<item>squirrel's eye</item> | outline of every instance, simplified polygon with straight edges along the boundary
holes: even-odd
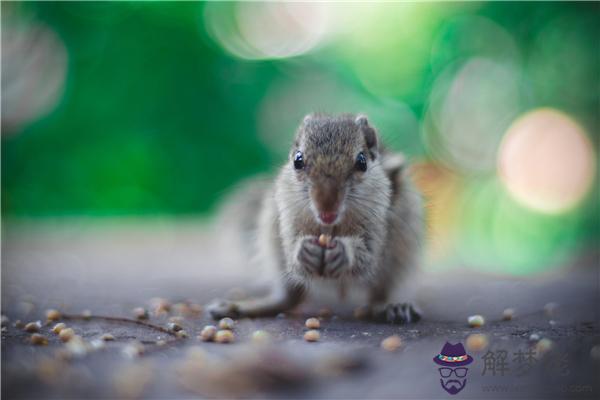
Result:
[[[301,151],[297,151],[294,156],[294,168],[298,170],[303,169],[304,167],[304,162],[303,155]]]
[[[365,172],[367,169],[367,160],[365,156],[361,151],[357,156],[355,166],[356,169],[360,171]]]

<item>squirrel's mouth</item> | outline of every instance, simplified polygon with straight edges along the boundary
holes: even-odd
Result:
[[[324,212],[320,212],[318,216],[320,221],[324,224],[327,225],[331,225],[335,223],[338,218],[338,213],[334,211],[326,211]]]

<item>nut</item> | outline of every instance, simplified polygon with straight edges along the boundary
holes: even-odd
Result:
[[[306,331],[303,337],[305,341],[312,342],[314,342],[319,341],[320,337],[320,334],[318,330],[311,329],[311,330]]]
[[[106,333],[100,336],[100,338],[101,340],[106,341],[114,341],[115,339],[115,338],[112,334],[108,333]]]
[[[483,316],[479,315],[474,315],[469,317],[468,318],[468,323],[470,327],[474,327],[474,328],[483,326],[485,324],[485,320]]]
[[[56,334],[60,334],[61,331],[67,327],[68,326],[64,323],[58,323],[52,328],[52,332]]]
[[[199,338],[204,341],[212,341],[215,337],[216,332],[217,334],[217,328],[212,325],[208,325],[204,327],[200,333]]]
[[[31,344],[36,345],[46,345],[49,343],[48,342],[47,338],[40,334],[36,333],[35,333],[31,335],[30,340]]]
[[[328,247],[330,243],[332,238],[331,235],[323,234],[321,234],[318,239],[318,242],[320,246],[324,247]]]
[[[511,320],[512,320],[515,314],[515,310],[512,308],[508,308],[504,310],[502,314],[502,319],[506,321]]]
[[[466,342],[466,346],[468,350],[476,352],[482,351],[488,347],[489,343],[488,337],[484,334],[472,334],[467,337]]]
[[[16,320],[14,323],[14,327],[18,329],[22,329],[26,326],[25,325],[21,320]]]
[[[176,332],[176,336],[179,338],[187,338],[188,336],[187,332],[184,330],[180,330]]]
[[[397,335],[393,335],[384,339],[381,343],[381,347],[385,350],[391,352],[393,352],[397,350],[402,346],[402,342],[401,338]]]
[[[149,318],[149,314],[147,310],[141,307],[137,307],[132,310],[132,312],[137,319],[141,320],[145,320]]]
[[[305,323],[306,328],[311,329],[319,329],[320,327],[320,321],[316,318],[308,318]]]
[[[233,332],[230,330],[226,329],[224,330],[220,330],[216,332],[215,338],[214,340],[219,343],[229,343],[233,342],[235,338]]]
[[[35,322],[31,322],[26,324],[24,328],[25,331],[31,333],[37,332],[40,330],[41,326],[41,321],[37,321]]]
[[[218,324],[219,329],[223,330],[227,329],[228,330],[232,330],[234,327],[235,323],[232,318],[226,317],[222,319],[221,319]]]
[[[56,321],[60,319],[61,318],[61,314],[58,310],[52,309],[50,309],[46,311],[46,316],[47,320],[52,321]]]
[[[63,328],[59,333],[59,339],[63,341],[63,342],[67,342],[71,340],[75,335],[75,333],[73,329],[71,328]]]

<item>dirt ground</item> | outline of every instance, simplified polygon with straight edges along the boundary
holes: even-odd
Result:
[[[351,309],[338,309],[321,321],[321,339],[314,344],[303,341],[305,318],[316,315],[322,304],[307,304],[296,312],[268,319],[240,320],[234,328],[236,339],[233,344],[205,343],[196,338],[203,326],[212,322],[207,314],[183,316],[182,324],[189,337],[183,340],[149,326],[93,319],[63,321],[87,342],[96,344],[103,333],[111,333],[116,338],[101,349],[65,352],[66,346],[44,325],[40,331],[50,341],[48,346],[32,346],[29,341],[30,334],[13,326],[17,318],[24,322],[43,320],[45,310],[52,307],[73,315],[89,309],[93,315],[131,317],[134,307],[149,307],[150,298],[163,297],[173,304],[181,302],[204,304],[236,287],[252,292],[251,273],[228,253],[210,232],[194,223],[159,222],[99,227],[75,222],[66,224],[3,224],[2,238],[2,314],[10,318],[2,332],[2,398],[206,398],[221,397],[262,398],[361,398],[384,399],[415,398],[599,398],[600,361],[592,356],[592,347],[600,345],[599,314],[600,295],[598,253],[590,253],[560,271],[539,277],[519,279],[476,274],[457,268],[425,273],[414,282],[417,303],[425,313],[422,321],[404,326],[379,324],[354,318]],[[463,342],[473,333],[484,333],[490,345],[478,351],[471,348],[467,351],[473,358],[464,389],[453,397],[442,389],[437,365],[432,360],[446,342]],[[393,353],[379,347],[383,339],[393,334],[401,336],[402,346]],[[466,317],[479,313],[487,319],[482,328],[469,328]],[[266,344],[258,345],[250,339],[259,328],[271,334]],[[150,324],[165,327],[173,312],[149,318]],[[131,357],[131,344],[133,340],[144,343],[145,354]],[[502,312],[507,306],[516,309],[513,320],[502,320]],[[545,313],[544,306],[551,302],[558,306]],[[531,349],[536,350],[527,362],[523,357]]]

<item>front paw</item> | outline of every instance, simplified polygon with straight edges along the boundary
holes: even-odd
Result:
[[[372,314],[375,319],[381,322],[386,322],[394,324],[403,324],[417,322],[421,319],[421,315],[411,303],[398,303],[396,304],[387,304],[386,306],[373,310]]]
[[[324,267],[323,274],[325,277],[336,278],[340,276],[348,266],[348,257],[345,245],[339,240],[333,239],[327,248],[325,248],[324,263]]]
[[[218,299],[207,305],[207,309],[211,316],[215,320],[227,317],[234,318],[239,318],[240,316],[239,308],[236,302],[231,301],[227,300],[220,300]]]
[[[304,271],[310,275],[320,275],[322,271],[324,253],[324,249],[320,246],[316,237],[308,237],[302,240],[297,256],[297,260],[304,270]]]

